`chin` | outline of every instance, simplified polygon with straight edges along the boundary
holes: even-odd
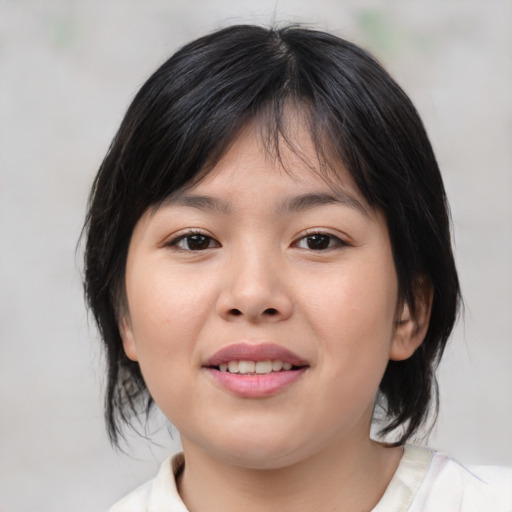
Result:
[[[307,447],[304,443],[297,439],[292,439],[289,435],[283,438],[275,433],[271,433],[267,436],[228,436],[224,443],[216,443],[210,453],[215,457],[221,459],[230,464],[248,469],[267,470],[275,470],[291,466],[298,463],[307,458],[309,452]]]
[[[221,454],[225,461],[233,465],[243,468],[257,470],[278,470],[283,468],[292,466],[302,461],[302,458],[295,452],[290,453],[281,451],[280,453],[271,452],[263,453],[260,451],[246,451],[242,453],[233,453],[229,454],[225,452]]]

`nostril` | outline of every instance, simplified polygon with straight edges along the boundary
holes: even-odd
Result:
[[[278,316],[279,315],[279,311],[275,308],[266,308],[261,314],[261,316],[268,317]],[[241,310],[236,308],[232,308],[228,310],[228,315],[235,317],[243,316],[247,313],[245,313]]]

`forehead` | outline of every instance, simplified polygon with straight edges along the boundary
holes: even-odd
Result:
[[[327,158],[325,148],[319,148],[314,144],[310,135],[303,123],[297,123],[292,126],[292,121],[298,121],[296,116],[291,116],[285,130],[272,137],[266,127],[255,121],[243,127],[223,154],[214,164],[209,166],[193,183],[177,191],[169,198],[167,202],[207,207],[209,200],[204,194],[223,192],[235,199],[237,195],[242,189],[257,190],[263,202],[270,197],[274,198],[281,196],[284,200],[289,202],[288,207],[303,206],[307,203],[328,203],[334,198],[367,214],[372,209],[358,189],[351,176],[340,159]],[[227,210],[230,204],[225,204]]]

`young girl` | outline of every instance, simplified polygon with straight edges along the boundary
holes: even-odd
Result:
[[[504,468],[463,468],[447,456],[406,443],[426,424],[435,394],[435,371],[456,318],[460,293],[451,247],[448,209],[440,173],[423,125],[406,94],[363,49],[331,35],[298,27],[269,30],[253,26],[233,26],[192,42],[176,53],[149,78],[133,101],[99,171],[92,190],[86,224],[85,285],[87,298],[105,343],[108,365],[106,416],[110,438],[117,444],[124,424],[156,403],[181,434],[183,452],[164,462],[157,476],[112,507],[112,512],[217,511],[325,511],[496,512],[512,510],[512,471]],[[393,434],[395,442],[387,444],[370,439],[371,423],[380,422],[380,434]]]

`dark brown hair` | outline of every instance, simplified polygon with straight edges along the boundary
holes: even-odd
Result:
[[[426,420],[433,397],[437,411],[435,370],[457,316],[460,292],[451,246],[449,211],[437,162],[419,116],[406,94],[367,52],[353,44],[329,34],[295,26],[268,29],[244,24],[223,29],[185,45],[157,70],[141,88],[129,108],[93,183],[84,230],[87,237],[85,252],[85,295],[96,321],[106,349],[108,376],[106,395],[106,420],[111,441],[118,444],[122,423],[130,423],[133,415],[149,411],[152,403],[137,363],[126,358],[118,328],[118,316],[123,306],[125,266],[131,234],[142,214],[188,183],[199,178],[219,159],[245,123],[258,117],[276,142],[284,132],[285,106],[291,104],[302,110],[319,155],[331,155],[343,162],[367,202],[386,216],[398,278],[400,297],[414,310],[418,280],[426,281],[433,289],[431,320],[425,340],[412,357],[404,361],[390,361],[380,385],[378,402],[385,412],[384,434],[400,427],[399,442],[406,442]]]

